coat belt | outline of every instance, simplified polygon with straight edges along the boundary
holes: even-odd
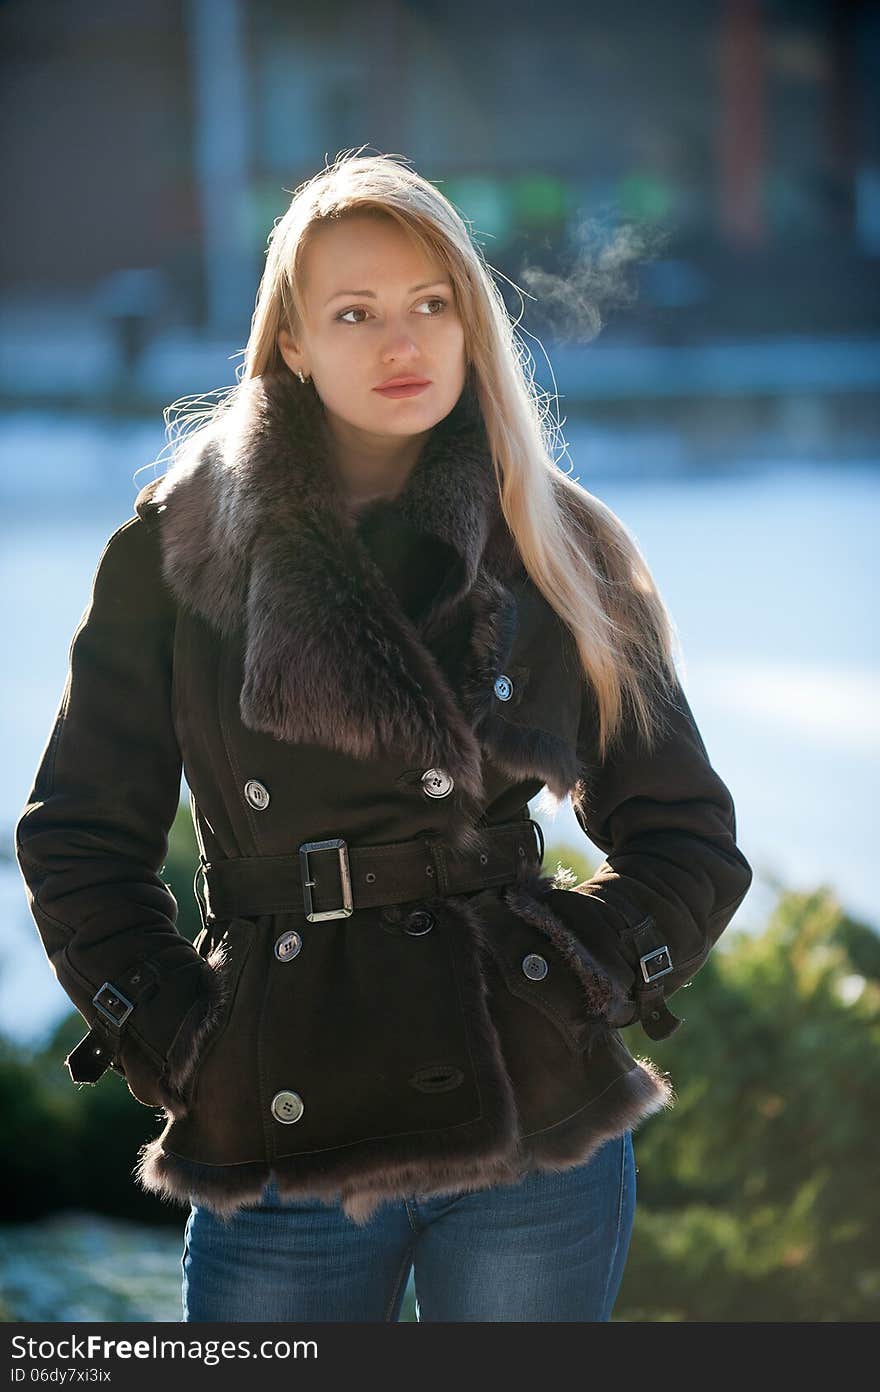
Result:
[[[206,923],[241,916],[277,913],[297,913],[312,921],[347,917],[356,910],[474,891],[513,882],[524,865],[540,866],[544,848],[540,825],[529,818],[480,829],[481,847],[473,851],[456,851],[440,836],[423,835],[407,842],[349,847],[342,837],[303,843],[289,854],[226,859],[215,862],[201,861],[200,869],[204,878],[204,914]]]

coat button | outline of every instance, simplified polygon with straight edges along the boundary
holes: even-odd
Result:
[[[285,962],[290,960],[298,954],[302,946],[301,936],[296,931],[289,931],[282,934],[276,941],[274,949],[276,957],[281,961]]]
[[[497,677],[494,683],[494,687],[495,695],[501,700],[506,701],[511,698],[513,691],[513,681],[507,676],[503,674]]]
[[[438,768],[429,768],[422,776],[421,781],[425,793],[432,798],[442,798],[448,796],[454,786],[454,782],[450,775]]]
[[[268,790],[261,782],[255,779],[249,779],[244,786],[244,795],[249,804],[257,810],[264,810],[269,806],[270,796]]]
[[[408,935],[419,936],[431,931],[435,924],[435,916],[426,909],[416,909],[409,914],[404,925],[404,930]]]
[[[271,1104],[271,1111],[276,1120],[284,1124],[292,1124],[300,1119],[304,1111],[304,1105],[299,1094],[288,1090],[281,1090],[273,1098]]]
[[[546,959],[536,953],[529,953],[522,960],[522,969],[527,978],[537,981],[542,979],[548,974],[549,968]]]

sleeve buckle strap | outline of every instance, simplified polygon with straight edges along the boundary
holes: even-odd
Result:
[[[105,1037],[103,1030],[110,1030],[99,1019],[96,1023],[70,1053],[65,1060],[71,1079],[75,1083],[95,1083],[109,1067],[115,1066],[114,1051],[111,1041]]]
[[[109,980],[103,984],[92,998],[92,1002],[100,1013],[112,1026],[119,1028],[124,1024],[134,1009],[134,1004],[117,989]]]
[[[677,1030],[684,1021],[673,1014],[664,1000],[662,985],[638,993],[639,1007],[639,1017],[642,1028],[649,1038],[656,1040],[662,1040]]]
[[[673,970],[673,966],[670,953],[667,945],[663,945],[641,956],[639,962],[643,978],[646,983],[650,983],[665,975]]]
[[[91,999],[97,1013],[88,1032],[65,1059],[72,1081],[76,1083],[95,1083],[109,1067],[124,1076],[124,1072],[117,1059],[122,1029],[142,995],[153,989],[159,975],[154,963],[147,961],[139,961],[125,972],[123,979],[134,1000],[122,992],[113,982],[105,981]]]

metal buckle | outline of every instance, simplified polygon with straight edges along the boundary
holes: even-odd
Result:
[[[134,1009],[134,1005],[110,982],[105,982],[93,997],[92,1002],[103,1016],[114,1026],[119,1027],[125,1022]]]
[[[664,945],[646,954],[640,958],[640,964],[644,980],[649,983],[672,971],[673,966],[667,945]],[[665,957],[667,964],[660,971],[650,972],[645,965],[653,959]]]
[[[350,916],[353,912],[353,904],[350,869],[347,844],[343,838],[333,838],[327,840],[303,843],[299,848],[302,876],[304,903],[307,920],[316,921],[340,918]],[[317,880],[310,878],[309,853],[314,851],[336,849],[339,855],[339,869],[342,894],[342,907],[323,911],[315,911],[311,891]]]

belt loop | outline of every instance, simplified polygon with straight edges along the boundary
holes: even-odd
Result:
[[[214,918],[210,910],[209,893],[207,871],[209,864],[200,856],[199,863],[196,869],[193,882],[193,890],[198,906],[203,928],[207,929],[209,921]],[[198,880],[200,875],[204,875],[205,887],[203,896],[198,887]]]
[[[527,820],[537,835],[539,847],[538,868],[540,869],[543,863],[545,851],[545,843],[543,831],[539,823],[531,818],[527,818]]]

